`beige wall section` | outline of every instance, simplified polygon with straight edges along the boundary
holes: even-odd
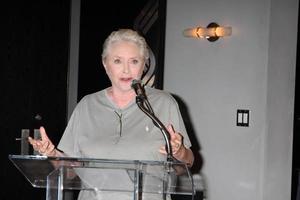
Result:
[[[202,148],[200,152],[204,158],[204,164],[202,172],[207,186],[208,200],[282,200],[290,199],[291,179],[293,109],[296,53],[298,0],[254,0],[250,1],[240,0],[214,0],[206,1],[190,0],[186,1],[176,0],[168,0],[167,6],[165,57],[164,88],[181,97],[188,107],[199,144]],[[216,22],[222,25],[233,26],[233,35],[212,43],[205,40],[199,40],[183,37],[182,32],[185,28],[193,27],[197,25],[205,26],[211,22]],[[236,109],[250,109],[250,127],[236,127]]]
[[[267,83],[267,110],[266,114],[267,126],[265,149],[264,187],[264,199],[269,200],[290,199],[291,181],[292,159],[293,120],[294,108],[295,75],[297,35],[298,9],[298,1],[294,0],[283,1],[279,0],[271,0],[271,6],[269,44],[268,82]],[[289,30],[287,31],[278,31],[280,30]]]

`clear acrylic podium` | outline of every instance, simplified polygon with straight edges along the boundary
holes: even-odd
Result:
[[[46,188],[46,200],[63,200],[63,190],[86,190],[112,192],[126,192],[132,194],[132,200],[139,200],[143,193],[149,193],[166,195],[171,194],[191,195],[192,200],[195,192],[192,176],[186,164],[176,161],[172,162],[162,161],[117,160],[101,159],[74,158],[68,157],[52,157],[28,155],[9,155],[9,158],[18,169],[35,188]]]

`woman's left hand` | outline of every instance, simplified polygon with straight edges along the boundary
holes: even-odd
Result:
[[[170,123],[167,127],[167,129],[170,135],[170,142],[172,150],[172,155],[176,157],[176,156],[181,149],[184,148],[183,143],[183,137],[180,133],[176,132],[171,124]],[[167,153],[165,146],[162,146],[159,150],[159,152],[166,155]]]
[[[176,159],[186,163],[187,165],[191,167],[192,166],[194,161],[194,157],[193,152],[189,148],[187,149],[184,145],[183,141],[184,139],[182,135],[178,132],[176,132],[171,124],[170,123],[167,127],[167,129],[170,135],[170,143],[172,150],[172,154]],[[167,155],[167,153],[165,145],[161,147],[160,146],[159,152],[165,155]]]

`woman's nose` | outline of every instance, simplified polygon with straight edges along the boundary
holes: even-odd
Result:
[[[127,73],[125,74],[129,73],[129,66],[126,62],[126,64],[124,64],[123,69],[123,73]]]

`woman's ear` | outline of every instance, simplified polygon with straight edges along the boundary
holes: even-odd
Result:
[[[106,71],[107,68],[104,60],[102,60],[102,64],[104,67]]]
[[[105,72],[109,77],[109,71],[105,62],[105,60],[102,60],[102,64],[105,70]]]

